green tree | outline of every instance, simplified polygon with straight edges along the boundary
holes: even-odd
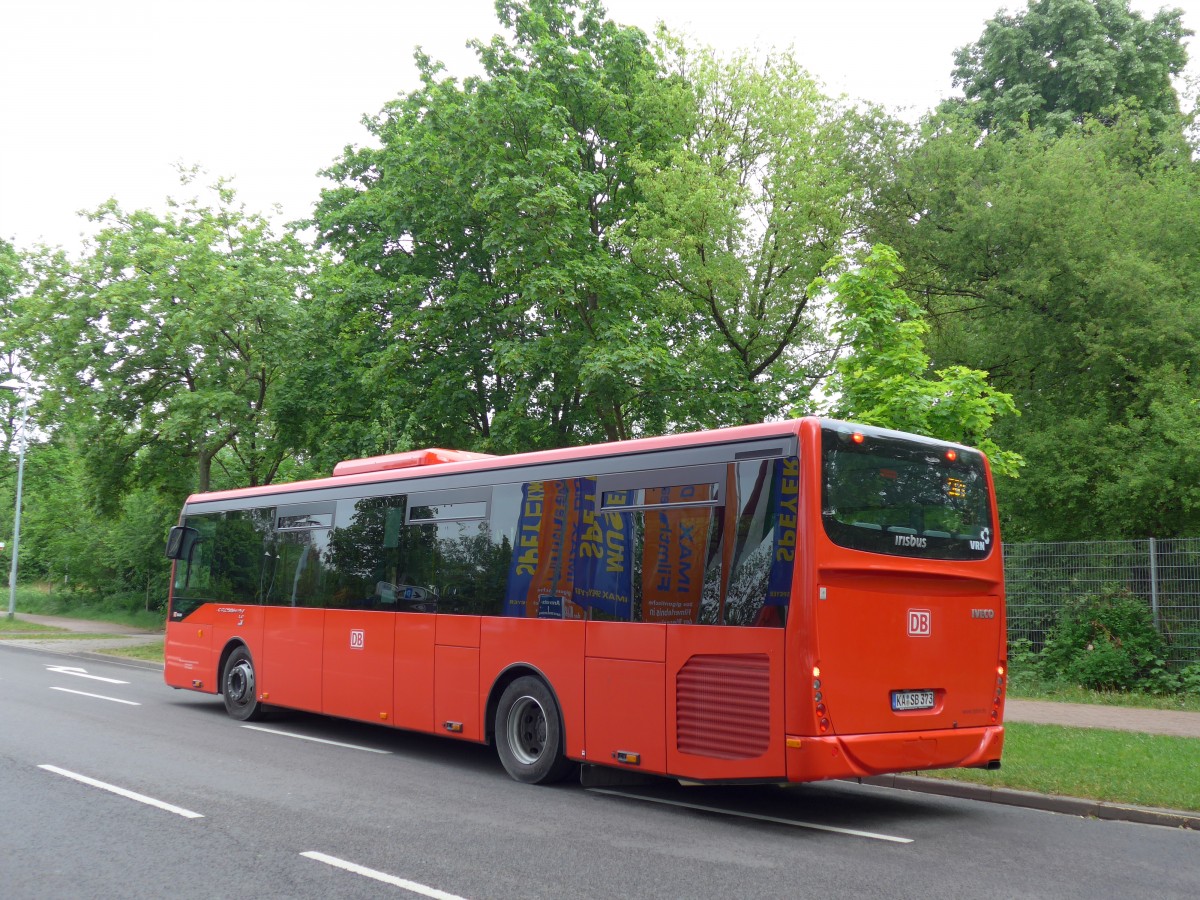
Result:
[[[963,365],[989,371],[997,388],[1012,394],[1023,417],[997,422],[996,441],[1020,453],[1028,463],[1020,479],[999,486],[1009,537],[1048,540],[1188,535],[1200,530],[1200,452],[1192,438],[1200,424],[1200,373],[1195,350],[1200,343],[1200,186],[1195,166],[1159,156],[1149,163],[1140,151],[1154,128],[1147,116],[1129,115],[1109,125],[1092,122],[1069,129],[1060,137],[1030,131],[1007,138],[985,137],[967,123],[945,119],[930,123],[923,139],[909,148],[877,210],[872,237],[897,247],[908,266],[902,285],[929,313],[928,350],[936,366]]]
[[[20,352],[20,340],[15,323],[18,315],[18,301],[25,296],[31,276],[24,255],[8,242],[0,238],[0,383],[15,377],[23,381],[25,368]],[[3,451],[7,453],[11,451],[20,421],[22,398],[12,391],[0,390],[0,422],[3,428]]]
[[[1179,102],[1171,80],[1182,72],[1188,58],[1182,42],[1193,33],[1183,27],[1181,9],[1162,9],[1149,20],[1129,8],[1129,0],[1031,0],[1024,12],[1000,13],[988,22],[979,40],[957,51],[953,81],[965,92],[967,110],[981,128],[1000,131],[1045,125],[1058,133],[1088,117],[1100,117],[1119,106],[1134,103],[1148,114],[1154,134],[1179,136]]]
[[[826,96],[790,52],[740,53],[723,60],[710,49],[698,49],[663,32],[658,45],[665,71],[689,88],[693,122],[685,141],[664,155],[640,162],[642,202],[624,231],[634,259],[674,301],[681,322],[687,322],[685,352],[705,388],[703,397],[725,422],[757,422],[792,405],[804,408],[814,386],[827,374],[832,352],[809,286],[829,261],[845,250],[857,226],[868,193],[862,150],[868,119]]]
[[[662,111],[671,107],[671,86],[660,79],[644,33],[609,22],[597,0],[500,0],[496,12],[509,34],[475,46],[486,75],[461,82],[444,76],[441,66],[418,52],[421,87],[391,102],[366,125],[380,146],[350,149],[327,173],[339,186],[324,192],[315,216],[320,242],[338,257],[320,281],[318,317],[342,339],[348,384],[336,394],[348,422],[344,435],[368,452],[426,443],[499,451],[626,437],[663,426],[676,373],[652,286],[623,256],[612,235],[638,198],[630,155],[651,156],[674,138]],[[329,384],[331,373],[314,373],[314,383]]]
[[[903,268],[893,248],[876,244],[858,264],[845,269],[832,280],[821,279],[813,287],[827,286],[834,296],[838,319],[834,327],[843,347],[827,389],[835,399],[834,415],[848,420],[924,434],[977,447],[987,454],[996,472],[1015,477],[1023,461],[1018,453],[1000,448],[992,437],[993,423],[1000,417],[1018,414],[1011,396],[989,386],[988,373],[958,365],[932,370],[921,340],[929,329],[924,312],[897,284]]]
[[[266,218],[246,212],[227,183],[219,182],[211,189],[212,206],[195,199],[171,202],[165,216],[143,210],[126,213],[113,199],[89,216],[101,228],[82,259],[72,263],[61,256],[50,259],[22,317],[21,329],[35,368],[62,402],[63,418],[84,449],[91,473],[107,489],[97,494],[102,499],[137,475],[138,482],[162,485],[175,495],[213,487],[215,468],[227,485],[270,483],[289,451],[277,438],[271,403],[275,390],[287,371],[303,366],[292,347],[308,258],[302,246],[291,236],[276,237]],[[195,172],[184,174],[184,185],[193,184]]]

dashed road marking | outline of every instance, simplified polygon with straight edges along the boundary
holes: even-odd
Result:
[[[39,768],[118,795],[148,805],[188,818],[203,818],[203,815],[150,797],[73,772],[51,765],[42,764]]]
[[[305,857],[332,866],[427,897],[437,900],[465,900],[462,897],[416,882],[405,879],[315,851],[310,851],[299,854]]]

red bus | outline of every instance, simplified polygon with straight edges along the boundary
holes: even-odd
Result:
[[[540,783],[561,778],[577,763],[701,781],[797,782],[920,769],[999,766],[1006,676],[1005,601],[997,516],[988,462],[980,451],[909,434],[814,418],[502,457],[430,449],[341,463],[330,478],[191,496],[169,538],[167,555],[175,561],[165,649],[165,680],[172,687],[222,694],[230,716],[247,721],[280,706],[495,745],[506,770],[518,781]]]

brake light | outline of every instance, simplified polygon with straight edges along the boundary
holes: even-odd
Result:
[[[819,733],[824,734],[830,731],[831,724],[823,690],[823,683],[821,677],[821,670],[817,665],[812,668],[813,678],[813,700],[815,717]]]
[[[1000,713],[1000,708],[1003,701],[1006,687],[1006,666],[1002,661],[997,667],[997,672],[996,687],[993,702],[993,708],[990,715],[991,721],[998,724]]]

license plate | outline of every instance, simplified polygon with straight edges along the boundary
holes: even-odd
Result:
[[[932,709],[934,705],[935,695],[933,690],[910,690],[906,691],[892,691],[891,696],[891,706],[893,711],[906,711]]]

